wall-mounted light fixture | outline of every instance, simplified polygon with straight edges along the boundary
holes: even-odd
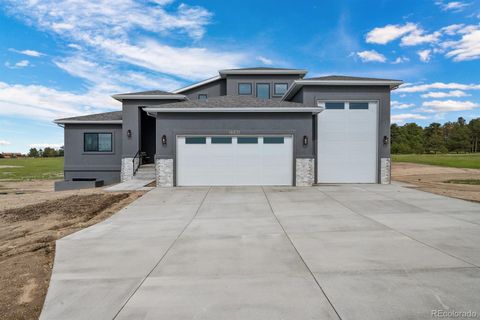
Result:
[[[303,138],[303,145],[306,146],[308,145],[308,138],[309,137],[305,136]]]
[[[162,135],[161,141],[162,145],[165,145],[163,146],[167,145],[167,139],[166,135]]]
[[[383,139],[383,143],[384,145],[388,145],[389,141],[390,140],[388,136],[384,136]]]
[[[131,138],[132,134],[131,130],[129,128],[127,131],[127,137],[130,138]]]

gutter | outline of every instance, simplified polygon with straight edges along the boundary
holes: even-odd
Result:
[[[313,114],[317,114],[323,111],[323,108],[317,107],[302,107],[290,108],[286,107],[282,108],[271,108],[257,107],[223,108],[161,108],[147,107],[142,109],[149,113],[202,113],[220,113],[218,112],[228,113],[232,112],[233,113],[245,112],[254,113],[270,113],[293,112],[293,113],[300,112],[308,112]]]
[[[115,94],[117,95],[112,95],[111,97],[117,100],[122,102],[124,100],[141,100],[139,99],[146,100],[187,100],[187,96],[179,94],[165,95],[141,95],[119,94]]]
[[[53,123],[58,124],[122,124],[122,120],[105,120],[101,121],[87,120],[84,121],[80,120],[54,120]]]

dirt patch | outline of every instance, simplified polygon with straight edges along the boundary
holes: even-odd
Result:
[[[447,182],[447,181],[476,179],[480,179],[480,169],[471,169],[444,167],[419,164],[394,162],[392,166],[392,180],[409,183],[422,190],[446,196],[473,201],[480,202],[480,185],[456,183]]]
[[[126,193],[107,193],[97,189],[95,194],[81,194],[66,196],[62,198],[41,202],[35,205],[29,205],[0,211],[0,289],[0,319],[37,319],[41,311],[47,290],[53,265],[55,246],[55,240],[99,222],[107,218],[142,195],[142,192]]]

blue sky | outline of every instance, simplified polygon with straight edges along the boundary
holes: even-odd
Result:
[[[61,146],[63,142],[63,130],[52,123],[52,119],[91,113],[118,110],[121,104],[109,97],[113,93],[155,89],[171,90],[214,75],[218,69],[255,66],[307,68],[310,76],[337,74],[403,79],[406,84],[392,94],[392,121],[398,123],[415,122],[422,125],[453,120],[460,116],[470,119],[480,116],[480,1],[411,0],[397,1],[378,0],[338,1],[177,1],[169,0],[135,1],[126,0],[106,1],[3,0],[0,4],[0,151],[27,151],[30,147]]]

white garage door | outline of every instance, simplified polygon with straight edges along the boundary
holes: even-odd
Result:
[[[250,185],[292,185],[293,175],[293,145],[291,136],[244,136],[240,137],[226,136],[178,136],[177,141],[177,150],[176,177],[178,186],[227,186]]]
[[[378,106],[376,102],[324,102],[322,106],[326,109],[318,115],[318,183],[376,183],[377,161],[377,114]]]

